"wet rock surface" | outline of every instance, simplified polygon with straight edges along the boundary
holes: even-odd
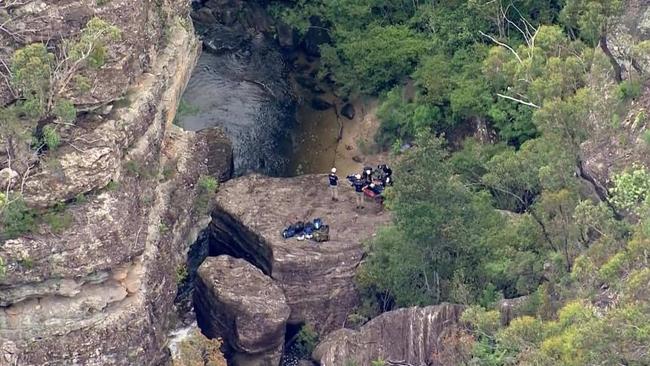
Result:
[[[224,255],[207,258],[199,268],[194,300],[199,326],[209,338],[223,337],[235,353],[232,357],[237,365],[278,365],[282,354],[286,324],[290,311],[281,288],[277,286],[271,278],[245,260]]]
[[[344,366],[352,362],[358,365],[370,365],[374,360],[383,359],[389,364],[407,365],[448,366],[441,362],[436,355],[444,353],[444,338],[456,331],[455,326],[458,322],[463,309],[461,305],[443,304],[421,308],[417,307],[399,309],[385,313],[373,319],[364,325],[357,331],[349,329],[340,329],[329,334],[316,348],[313,353],[313,357],[322,365],[335,366]]]
[[[219,128],[209,128],[197,132],[197,136],[207,142],[207,153],[209,157],[213,157],[208,161],[208,173],[216,178],[220,181],[223,182],[231,178],[233,173],[233,148],[231,142],[223,131]]]
[[[355,272],[364,255],[363,242],[371,238],[376,229],[389,220],[389,215],[381,211],[375,203],[366,202],[364,210],[355,210],[354,191],[343,182],[340,191],[340,201],[330,201],[326,175],[308,175],[291,178],[274,178],[253,175],[229,181],[222,185],[217,196],[217,208],[213,211],[212,220],[208,228],[211,255],[228,254],[244,258],[272,277],[283,291],[291,311],[289,323],[309,323],[322,333],[342,327],[351,309],[359,303],[354,281]],[[330,241],[321,243],[282,238],[280,232],[287,224],[300,220],[308,220],[321,217],[330,227]]]

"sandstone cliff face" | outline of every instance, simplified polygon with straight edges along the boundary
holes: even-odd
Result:
[[[290,323],[311,323],[318,331],[325,332],[342,327],[348,315],[358,301],[354,280],[355,272],[364,255],[363,242],[371,238],[376,229],[390,219],[388,214],[378,211],[374,203],[367,202],[365,211],[354,210],[354,191],[342,182],[339,202],[331,202],[325,175],[309,175],[292,178],[271,178],[254,175],[230,181],[221,186],[217,198],[217,207],[213,212],[209,227],[212,255],[227,254],[245,258],[271,276],[282,289],[291,310]],[[319,243],[282,238],[280,232],[287,224],[300,220],[306,221],[317,217],[322,218],[330,227],[330,242]]]
[[[76,105],[93,105],[112,101],[121,96],[136,80],[143,73],[149,71],[155,63],[158,56],[176,16],[187,16],[189,0],[163,0],[159,1],[143,0],[113,0],[107,1],[85,0],[24,0],[26,1],[0,1],[0,18],[6,31],[0,32],[0,59],[6,61],[14,50],[32,42],[57,42],[62,39],[76,36],[89,20],[95,16],[117,26],[122,32],[122,41],[110,47],[107,56],[110,61],[103,67],[88,74],[92,86],[89,92],[77,92],[72,96]],[[0,78],[0,107],[14,99],[5,80]]]
[[[361,327],[359,331],[348,329],[341,329],[331,333],[318,345],[313,354],[313,358],[322,365],[333,366],[343,366],[353,362],[357,365],[370,365],[372,361],[381,359],[393,365],[414,365],[445,366],[449,364],[441,361],[438,355],[446,353],[444,338],[453,332],[464,307],[458,305],[444,304],[422,308],[415,307],[400,309],[382,314]]]
[[[126,102],[113,105],[113,111],[74,128],[71,132],[74,143],[64,145],[52,156],[59,164],[45,166],[25,182],[25,200],[34,207],[48,207],[87,192],[84,199],[65,206],[72,225],[55,233],[45,225],[32,234],[5,242],[0,248],[0,256],[5,259],[7,273],[0,280],[0,364],[39,365],[145,365],[161,363],[166,358],[164,350],[177,283],[177,270],[184,262],[187,248],[198,228],[205,225],[197,222],[204,213],[191,208],[197,194],[196,183],[201,174],[207,174],[208,150],[206,139],[172,126],[177,104],[198,55],[199,44],[187,20],[187,3],[183,1],[110,1],[97,8],[94,1],[29,2],[23,22],[31,27],[47,27],[42,32],[69,34],[83,26],[85,17],[98,12],[123,27],[127,39],[114,52],[123,52],[125,59],[102,70],[96,77],[107,86],[96,94],[76,99],[77,103],[93,103],[114,100],[130,86]],[[176,21],[156,13],[157,9],[177,15]],[[34,13],[51,16],[46,23]],[[167,35],[164,43],[160,41],[164,30]],[[37,41],[40,33],[29,33]]]

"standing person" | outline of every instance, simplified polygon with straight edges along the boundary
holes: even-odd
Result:
[[[337,169],[332,167],[331,172],[328,176],[329,182],[329,187],[331,194],[331,200],[334,201],[338,201],[338,177],[336,174]]]
[[[360,174],[356,174],[355,177],[354,181],[352,181],[352,186],[354,187],[356,195],[356,205],[357,203],[356,209],[363,208],[363,206],[364,194],[363,189],[366,185],[365,181]]]
[[[363,180],[368,184],[372,183],[372,168],[367,166],[363,168],[362,177]]]

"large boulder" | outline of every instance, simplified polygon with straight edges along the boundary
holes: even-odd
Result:
[[[235,352],[234,358],[237,365],[278,366],[282,355],[286,325],[290,311],[282,291],[273,281],[260,270],[244,260],[223,255],[206,259],[199,269],[194,297],[198,323],[206,335],[212,338],[222,336]]]
[[[342,115],[351,120],[355,117],[355,109],[354,105],[350,103],[346,103],[341,109],[341,115]]]
[[[197,132],[197,135],[202,138],[207,142],[209,160],[208,163],[208,173],[222,182],[226,181],[232,177],[234,165],[233,156],[233,147],[231,142],[222,129],[218,128],[208,128]]]
[[[396,310],[382,314],[361,327],[359,331],[348,329],[341,329],[331,333],[314,349],[313,357],[322,365],[333,366],[342,366],[347,365],[351,362],[358,365],[370,365],[372,361],[382,359],[392,365],[413,365],[446,366],[439,356],[445,354],[446,337],[453,336],[459,330],[456,326],[464,306],[448,304],[443,304],[423,308],[415,307]]]
[[[252,175],[229,181],[222,185],[217,196],[217,208],[213,211],[211,223],[209,227],[211,255],[228,254],[245,258],[271,276],[283,290],[291,310],[289,322],[293,324],[310,323],[319,331],[326,332],[341,327],[348,315],[359,302],[354,279],[356,271],[365,253],[363,243],[372,237],[377,228],[389,221],[389,215],[379,210],[376,204],[367,202],[365,210],[355,210],[353,189],[344,186],[340,187],[340,202],[331,201],[328,190],[326,175],[308,175],[291,178],[274,178]],[[292,222],[311,219],[321,217],[330,227],[330,241],[319,243],[289,239],[285,240],[280,234],[283,227]]]

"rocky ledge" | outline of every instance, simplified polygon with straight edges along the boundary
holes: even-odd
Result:
[[[366,210],[355,210],[354,193],[347,185],[340,187],[340,201],[331,201],[325,175],[308,175],[292,178],[272,178],[255,175],[229,181],[222,186],[217,196],[217,206],[208,229],[211,255],[228,254],[246,259],[272,278],[283,291],[291,311],[289,324],[309,323],[322,333],[343,327],[348,315],[358,302],[358,298],[354,280],[355,272],[364,257],[363,243],[372,237],[377,228],[389,221],[389,215],[378,208],[375,203],[366,202]],[[283,227],[298,220],[306,221],[317,217],[322,218],[330,227],[330,241],[321,243],[283,239],[280,233]]]
[[[314,359],[322,365],[333,366],[343,366],[351,364],[360,365],[371,365],[372,361],[383,360],[391,365],[414,365],[445,366],[449,364],[445,360],[447,337],[454,336],[458,330],[457,325],[464,306],[448,304],[443,304],[421,308],[417,307],[400,309],[382,314],[361,327],[359,331],[348,329],[341,329],[330,334],[318,345],[313,354]]]

